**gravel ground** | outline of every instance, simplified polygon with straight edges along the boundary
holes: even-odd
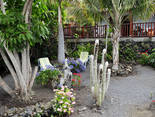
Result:
[[[155,70],[149,67],[143,66],[138,65],[137,67],[136,65],[136,73],[127,77],[115,77],[111,78],[111,80],[109,88],[107,93],[106,98],[103,104],[103,108],[99,111],[96,112],[94,108],[93,109],[89,108],[93,105],[93,99],[91,98],[91,94],[88,88],[89,78],[89,70],[83,73],[82,72],[83,83],[82,85],[87,87],[81,89],[80,91],[77,91],[78,100],[77,103],[81,103],[76,108],[76,113],[71,117],[155,117],[155,116],[154,112],[149,110],[149,106],[151,102],[151,93],[155,95]],[[86,107],[88,108],[85,111],[77,112],[82,108]]]
[[[138,65],[137,67],[136,65],[136,73],[127,77],[112,77],[111,79],[109,88],[104,101],[103,106],[100,111],[96,111],[95,107],[94,109],[93,107],[94,101],[90,92],[89,85],[89,69],[82,73],[82,84],[80,90],[76,90],[77,103],[75,109],[75,113],[73,113],[71,117],[155,117],[155,112],[148,109],[151,102],[151,93],[155,95],[155,70],[149,67],[143,66]],[[36,95],[41,98],[46,97],[47,101],[49,98],[50,100],[53,95],[49,89],[40,87],[38,88],[34,85],[34,90]],[[13,87],[12,83],[11,76],[7,76],[5,79],[10,86]],[[0,87],[0,97],[3,98],[7,95],[5,93]],[[0,102],[0,113],[2,110],[1,101],[0,99]]]

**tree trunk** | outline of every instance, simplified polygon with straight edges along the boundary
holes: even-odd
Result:
[[[117,71],[118,70],[119,58],[119,47],[120,33],[120,29],[119,31],[118,29],[114,31],[113,36],[113,41],[112,39],[113,45],[113,65],[112,69]]]
[[[59,2],[58,11],[58,61],[59,63],[63,63],[64,59],[65,61],[65,56],[64,43],[64,35],[62,22],[61,9],[61,2]]]

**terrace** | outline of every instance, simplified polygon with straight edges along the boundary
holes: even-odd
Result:
[[[75,38],[84,39],[94,39],[98,38],[101,39],[106,37],[107,25],[103,25],[87,26],[73,26],[67,25],[64,27],[64,31],[65,39],[77,39]],[[143,38],[150,37],[148,38],[155,37],[155,22],[146,22],[144,23],[126,23],[122,25],[121,30],[121,38],[140,38],[138,39]]]

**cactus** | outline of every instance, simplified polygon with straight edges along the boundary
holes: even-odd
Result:
[[[104,101],[105,95],[107,91],[109,84],[110,80],[111,70],[106,68],[108,68],[108,62],[105,62],[105,57],[106,49],[103,49],[102,54],[102,59],[101,63],[98,68],[97,62],[99,47],[99,40],[96,40],[95,42],[94,51],[94,55],[90,55],[90,86],[93,96],[94,97],[96,101],[96,105],[99,106],[101,106],[103,101]]]

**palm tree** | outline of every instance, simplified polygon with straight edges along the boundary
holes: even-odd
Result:
[[[141,17],[149,18],[155,11],[155,5],[153,0],[81,0],[77,0],[76,2],[79,4],[73,7],[75,8],[72,9],[73,13],[71,14],[73,14],[80,18],[82,13],[84,15],[85,14],[89,15],[89,17],[93,17],[96,22],[99,22],[103,20],[104,19],[108,25],[109,24],[111,28],[112,26],[113,31],[112,34],[113,52],[113,70],[118,70],[119,58],[119,42],[120,38],[121,26],[125,19],[125,16],[129,16],[129,12],[132,12],[132,15],[135,15]]]

